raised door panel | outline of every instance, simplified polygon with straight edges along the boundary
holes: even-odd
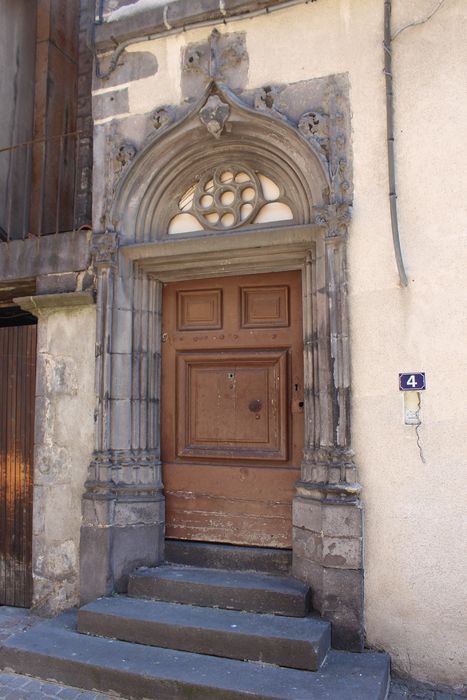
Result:
[[[288,286],[284,285],[279,287],[264,287],[262,286],[250,288],[246,287],[241,288],[241,292],[242,328],[276,328],[289,326],[289,317]]]
[[[218,289],[211,290],[190,290],[177,292],[177,330],[182,331],[220,329],[222,326],[222,290]]]
[[[287,460],[286,420],[287,406],[286,382],[287,370],[287,351],[256,351],[219,353],[178,353],[177,358],[177,385],[178,389],[176,419],[178,438],[177,456],[207,459],[248,460],[252,459]]]

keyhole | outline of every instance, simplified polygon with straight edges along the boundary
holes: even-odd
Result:
[[[293,385],[295,386],[295,392],[299,391],[298,390],[299,385],[297,384]]]

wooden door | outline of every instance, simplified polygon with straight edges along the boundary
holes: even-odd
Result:
[[[0,604],[22,607],[29,607],[31,603],[32,589],[31,556],[32,540],[32,467],[33,461],[36,349],[36,325],[0,328]]]
[[[162,448],[163,474],[166,498],[166,534],[169,538],[275,547],[292,547],[291,507],[295,483],[299,477],[303,443],[303,359],[301,285],[300,272],[280,273],[190,281],[165,285],[163,296],[162,377]]]

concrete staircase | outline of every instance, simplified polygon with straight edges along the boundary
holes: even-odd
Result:
[[[174,545],[168,549],[169,562],[160,567],[139,569],[130,576],[127,596],[101,598],[83,607],[76,613],[66,613],[7,640],[0,649],[0,666],[23,673],[103,692],[114,692],[128,698],[162,700],[240,700],[382,700],[386,698],[389,679],[389,661],[386,655],[372,652],[357,654],[330,650],[330,624],[309,613],[309,589],[287,575],[287,563],[277,561],[283,554],[262,552],[263,561],[258,562],[258,554],[242,548],[213,548],[208,545],[190,547]],[[250,570],[249,555],[254,556],[255,571]],[[269,569],[273,567],[284,575],[272,575]]]

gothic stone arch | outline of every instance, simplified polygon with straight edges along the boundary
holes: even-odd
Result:
[[[94,237],[94,263],[98,278],[97,313],[96,389],[97,397],[95,450],[83,499],[83,522],[81,540],[81,592],[83,602],[115,590],[125,590],[127,574],[136,566],[156,564],[164,559],[164,503],[160,456],[160,353],[162,284],[171,280],[298,269],[302,272],[305,411],[305,439],[301,475],[293,505],[293,572],[312,586],[314,607],[333,622],[334,646],[357,649],[362,645],[362,563],[360,494],[350,441],[349,396],[350,392],[345,250],[349,207],[336,184],[343,168],[331,169],[330,149],[323,148],[323,139],[330,138],[323,115],[308,112],[296,126],[274,110],[251,110],[225,87],[212,83],[197,105],[181,120],[172,124],[169,110],[156,113],[157,133],[137,155],[133,146],[123,145],[117,153],[123,169],[109,209],[110,228]]]

